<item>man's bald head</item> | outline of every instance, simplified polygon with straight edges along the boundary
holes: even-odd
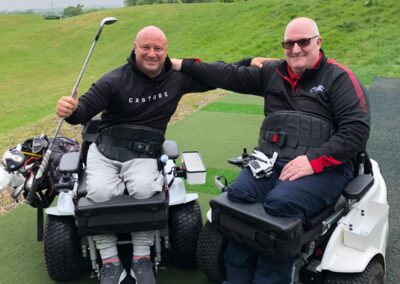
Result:
[[[164,33],[160,28],[153,26],[147,26],[139,31],[136,37],[134,45],[135,53],[136,64],[137,68],[149,77],[153,78],[157,76],[162,72],[167,54],[167,39]]]
[[[309,18],[304,17],[300,17],[292,20],[288,23],[285,30],[284,39],[286,39],[288,34],[289,33],[293,30],[296,29],[300,29],[305,30],[311,34],[315,35],[319,35],[319,30],[317,25],[315,21]]]
[[[162,41],[164,42],[165,46],[167,46],[167,38],[163,31],[159,28],[155,26],[147,26],[143,28],[137,33],[135,40],[135,44],[143,38],[145,37],[149,37],[158,38]]]

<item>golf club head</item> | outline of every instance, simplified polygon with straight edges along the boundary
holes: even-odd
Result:
[[[118,20],[114,17],[105,17],[101,22],[100,26],[98,30],[95,38],[95,42],[99,39],[101,32],[105,24],[106,25],[110,25],[116,22]],[[89,56],[87,57],[90,57],[90,53],[92,52],[89,52]],[[93,50],[93,45],[92,48]]]
[[[2,164],[5,170],[6,170],[11,173],[12,172],[16,171],[21,168],[24,164],[25,159],[25,155],[20,151],[16,149],[11,149],[6,151],[3,155],[2,160]]]
[[[101,26],[106,25],[110,25],[118,21],[117,20],[115,17],[107,17],[103,19],[101,23]]]

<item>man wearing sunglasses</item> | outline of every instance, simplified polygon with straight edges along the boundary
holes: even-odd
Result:
[[[251,59],[245,60],[240,65],[217,62],[209,64],[188,60],[173,60],[173,68],[186,73],[214,87],[227,89],[235,92],[260,96],[265,100],[265,117],[260,133],[258,148],[270,158],[275,151],[279,154],[271,176],[257,179],[249,168],[244,168],[228,189],[228,196],[232,201],[243,202],[262,202],[265,209],[271,215],[301,218],[303,221],[335,203],[345,187],[353,177],[351,159],[359,152],[365,149],[370,127],[370,114],[364,88],[352,72],[347,68],[326,57],[321,47],[323,41],[315,21],[308,18],[297,18],[289,22],[285,30],[282,45],[284,49],[285,60],[264,62],[260,68],[250,67]],[[225,263],[227,274],[226,284],[289,283],[291,279],[291,271],[294,261],[293,257],[280,261],[274,260],[267,255],[257,252],[231,239],[225,253]]]

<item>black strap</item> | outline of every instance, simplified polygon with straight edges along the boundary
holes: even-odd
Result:
[[[277,132],[273,131],[266,131],[264,138],[267,141],[272,143],[276,143],[278,147],[281,147],[286,146],[292,148],[296,148],[299,146],[317,147],[321,145],[321,139],[319,138],[315,138],[307,136],[301,136],[287,135],[285,132],[281,131]]]
[[[43,232],[44,228],[43,213],[43,207],[41,203],[42,202],[38,202],[37,209],[37,241],[43,241]]]
[[[149,142],[144,142],[128,140],[116,138],[110,136],[104,135],[99,135],[99,137],[97,140],[97,144],[103,144],[118,147],[123,148],[137,152],[147,154],[155,157],[161,150],[161,143]]]

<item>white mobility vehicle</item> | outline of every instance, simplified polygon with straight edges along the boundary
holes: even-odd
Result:
[[[225,278],[225,268],[223,262],[223,255],[229,238],[234,239],[277,260],[292,256],[297,256],[292,271],[292,283],[383,283],[385,275],[385,255],[389,230],[387,194],[386,187],[377,162],[369,159],[365,153],[360,153],[355,164],[356,177],[346,188],[342,196],[335,205],[326,209],[311,218],[304,223],[299,218],[285,218],[268,215],[261,204],[236,203],[229,200],[224,189],[228,182],[222,183],[223,177],[216,177],[216,186],[224,192],[210,201],[211,208],[207,214],[208,219],[200,235],[197,246],[197,260],[200,267],[210,280],[221,283]],[[229,160],[230,163],[243,167],[254,159],[244,151],[241,157]]]
[[[92,278],[98,275],[101,263],[92,235],[114,233],[118,234],[118,249],[124,265],[129,266],[124,261],[124,255],[127,261],[132,258],[132,247],[129,233],[134,231],[155,230],[155,242],[152,248],[152,259],[156,270],[165,264],[164,260],[168,256],[177,267],[194,267],[196,263],[196,243],[202,227],[202,218],[197,193],[186,193],[184,178],[190,184],[205,184],[205,167],[198,152],[182,152],[182,166],[176,166],[175,161],[179,156],[178,147],[174,141],[166,140],[162,148],[161,164],[164,181],[163,190],[149,199],[141,200],[126,195],[118,196],[106,202],[95,203],[85,197],[85,160],[88,146],[95,141],[99,120],[95,119],[86,125],[82,133],[83,142],[81,151],[66,153],[62,156],[56,171],[60,178],[54,179],[53,171],[49,170],[38,189],[31,205],[38,209],[38,241],[43,239],[43,217],[41,213],[44,207],[47,215],[44,230],[44,254],[47,271],[51,279],[58,281],[75,280],[83,274],[86,262],[92,268]],[[3,157],[3,166],[8,171],[2,173],[3,186],[7,184],[14,188],[12,195],[16,199],[21,193],[26,197],[29,193],[33,178],[49,143],[44,136],[33,140],[38,144],[44,144],[33,151],[26,145],[6,152]],[[49,207],[55,196],[58,196],[56,207]]]

